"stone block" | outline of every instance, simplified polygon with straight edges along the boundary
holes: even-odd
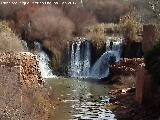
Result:
[[[138,71],[136,75],[136,98],[135,98],[138,103],[140,104],[144,104],[148,103],[152,100],[153,94],[153,81],[152,81],[150,76],[145,69],[144,66],[141,66]]]

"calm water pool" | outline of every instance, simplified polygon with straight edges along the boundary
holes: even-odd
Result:
[[[109,99],[107,95],[108,92],[111,88],[111,86],[108,86],[103,84],[99,84],[96,82],[80,80],[76,79],[61,78],[59,79],[47,79],[46,82],[48,86],[48,88],[53,89],[53,95],[56,101],[59,101],[55,108],[54,115],[55,116],[50,119],[53,120],[116,120],[115,117],[115,115],[110,111],[105,109],[105,105],[108,101]]]

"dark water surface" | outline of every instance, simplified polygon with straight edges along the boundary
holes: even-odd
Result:
[[[111,86],[96,83],[96,82],[80,80],[76,79],[61,78],[57,79],[47,79],[46,82],[47,83],[49,88],[53,88],[53,94],[56,101],[59,101],[58,105],[55,106],[54,117],[50,119],[55,120],[116,120],[115,117],[115,115],[110,111],[105,109],[105,105],[108,101],[109,99],[107,95],[108,92],[111,88]]]

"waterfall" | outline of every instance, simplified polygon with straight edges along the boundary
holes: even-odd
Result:
[[[35,52],[36,56],[37,54],[37,60],[39,61],[38,64],[41,74],[42,78],[57,78],[57,76],[53,75],[52,71],[49,66],[49,64],[50,60],[48,56],[42,49],[40,43],[36,42],[34,42],[34,46],[36,51]],[[28,47],[27,42],[25,40],[21,40],[21,43],[25,51],[30,51]]]
[[[83,72],[83,76],[88,76],[90,72],[90,70],[91,64],[90,66],[91,62],[90,64],[91,58],[90,46],[89,42],[86,42],[85,45],[84,59],[83,66],[83,70],[82,68]]]
[[[97,61],[94,65],[91,70],[90,76],[91,78],[100,79],[107,77],[108,77],[109,73],[109,62],[113,59],[111,58],[115,58],[115,62],[118,62],[120,60],[122,49],[122,39],[120,38],[116,38],[116,41],[112,41],[113,38],[111,37],[110,36],[106,42],[106,52],[104,53],[103,54]]]
[[[38,63],[41,73],[42,77],[45,78],[55,78],[58,76],[53,75],[52,71],[49,66],[50,59],[49,58],[47,54],[43,51],[40,43],[36,42],[34,42],[34,44],[36,52],[35,52],[37,56],[37,58],[39,62]]]
[[[120,60],[122,49],[121,50],[122,43],[122,39],[117,37],[116,38],[110,37],[109,36],[106,42],[106,52],[103,53],[101,57],[97,60],[93,66],[91,66],[91,46],[89,41],[88,41],[84,38],[76,38],[76,40],[72,43],[71,48],[71,54],[70,71],[70,75],[71,77],[86,78],[101,79],[107,77],[108,77],[109,73],[109,63],[111,60],[117,62]]]
[[[21,40],[21,43],[23,47],[24,51],[29,51],[27,43],[25,40]]]
[[[91,54],[90,49],[90,44],[89,42],[84,39],[86,38],[76,38],[76,41],[72,43],[71,52],[71,58],[70,71],[70,75],[71,77],[75,77],[84,78],[88,76],[90,72],[90,63],[91,57],[90,52]]]
[[[112,39],[109,39],[109,41],[113,43],[112,44],[111,50],[108,50],[111,52],[112,50],[112,52],[116,58],[116,62],[118,62],[120,60],[122,51],[122,38],[118,37],[113,38],[117,40],[116,41],[112,41]],[[106,50],[107,52],[107,49]]]
[[[90,77],[95,79],[99,79],[107,77],[109,74],[109,66],[108,62],[110,59],[111,54],[109,52],[105,52],[97,61],[94,65],[91,70]]]

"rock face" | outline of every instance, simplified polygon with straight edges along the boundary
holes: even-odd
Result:
[[[39,72],[36,59],[36,56],[28,52],[18,53],[11,52],[7,52],[5,53],[0,53],[0,104],[0,119],[4,119],[6,120],[10,119],[15,120],[21,119],[19,120],[41,120],[41,119],[45,120],[48,116],[48,110],[50,106],[49,99],[47,99],[47,95],[43,93],[42,89],[39,84],[42,84],[42,79]]]
[[[142,58],[143,56],[142,43],[140,42],[129,42],[131,43],[127,43],[126,46],[124,43],[123,48],[122,57],[125,58]]]
[[[144,59],[142,58],[135,58],[131,59],[125,58],[124,59],[119,61],[118,63],[110,65],[111,74],[114,75],[132,75],[130,74],[135,75],[136,75],[137,69],[138,71],[138,66],[142,66],[140,65],[144,64]]]

